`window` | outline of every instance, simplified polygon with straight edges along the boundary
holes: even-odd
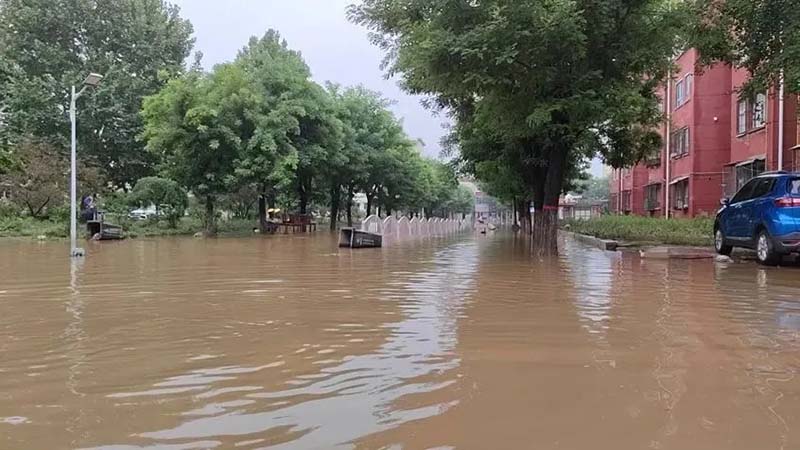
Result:
[[[766,168],[764,159],[757,159],[748,163],[739,165],[736,166],[736,188],[738,189],[745,185],[748,181],[764,172]]]
[[[742,99],[737,102],[737,134],[741,135],[751,131],[759,129],[765,126],[767,119],[767,95],[763,93],[759,93],[752,99]]]
[[[790,179],[788,184],[789,188],[789,194],[794,195],[800,195],[800,178]]]
[[[681,106],[689,100],[691,93],[693,78],[693,74],[687,74],[683,79],[676,81],[675,88],[675,104],[676,108]]]
[[[672,188],[673,192],[673,209],[687,209],[689,206],[689,182],[688,178],[674,183]]]
[[[741,135],[747,132],[747,100],[740,100],[737,105],[737,133]]]
[[[681,157],[689,153],[690,141],[689,127],[685,127],[672,133],[671,138],[671,144],[670,142],[671,149],[670,153],[673,158]]]
[[[613,210],[617,210],[619,206],[618,199],[618,194],[611,194],[610,197],[610,205]]]
[[[690,96],[691,96],[693,80],[693,74],[687,74],[685,78],[684,86],[685,92],[684,99],[684,103],[689,100]]]
[[[622,208],[623,212],[630,212],[631,210],[631,192],[629,191],[623,191],[622,196]]]
[[[661,164],[661,156],[663,151],[663,147],[655,154],[646,159],[645,162],[646,166],[651,167],[659,167]]]
[[[766,122],[766,94],[757,94],[754,102],[752,108],[752,128],[756,129],[764,126]]]
[[[753,192],[751,198],[759,198],[768,194],[771,192],[774,185],[775,179],[773,178],[761,178],[763,179],[756,180],[756,184],[754,185]]]
[[[661,184],[654,184],[652,185],[646,186],[646,201],[645,206],[646,210],[650,211],[655,210],[660,208],[661,190]]]
[[[737,203],[742,202],[748,200],[752,198],[752,194],[756,184],[756,180],[752,180],[744,185],[736,194],[731,201],[731,203]]]
[[[800,146],[796,147],[793,152],[794,170],[796,172],[800,171]],[[798,142],[800,142],[800,127],[798,127]]]

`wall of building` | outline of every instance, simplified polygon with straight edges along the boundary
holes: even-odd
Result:
[[[693,163],[692,159],[695,152],[696,130],[694,130],[695,110],[696,99],[694,93],[698,78],[695,74],[696,53],[695,49],[689,49],[677,58],[676,64],[678,68],[674,74],[674,80],[670,91],[671,119],[671,134],[685,127],[689,127],[690,146],[688,154],[676,158],[671,155],[671,149],[667,149],[668,159],[670,166],[670,181],[689,175],[693,169]],[[688,74],[693,76],[688,100],[681,105],[676,105],[676,85],[678,80],[685,80]]]
[[[763,127],[739,134],[737,129],[739,91],[749,78],[746,72],[721,64],[697,71],[697,52],[691,48],[676,59],[677,70],[671,85],[671,100],[663,103],[672,105],[670,129],[672,133],[685,127],[689,127],[690,143],[688,154],[672,157],[670,149],[666,145],[662,148],[659,165],[655,160],[640,164],[627,171],[613,173],[610,181],[612,197],[618,195],[621,175],[622,192],[631,191],[631,213],[646,215],[665,215],[663,210],[651,210],[645,207],[648,185],[661,184],[661,208],[667,206],[673,217],[691,217],[699,215],[712,215],[717,211],[726,186],[729,190],[736,187],[736,164],[759,158],[766,158],[766,170],[777,170],[778,126],[778,102],[776,90],[767,92],[766,122]],[[785,108],[784,169],[800,168],[800,150],[796,149],[800,139],[800,130],[797,117],[798,96],[787,96]],[[689,179],[688,209],[682,210],[665,204],[666,193],[670,192],[670,204],[673,199],[672,183],[685,177]],[[693,74],[691,86],[688,90],[688,99],[680,105],[676,104],[676,81],[685,81],[688,74]],[[666,123],[660,132],[666,141],[667,127]],[[661,89],[660,96],[666,97],[666,89]],[[616,212],[617,204],[612,203],[611,210]]]
[[[729,110],[731,91],[731,81],[732,71],[730,66],[726,64],[718,64],[707,69],[703,72],[697,72],[695,78],[695,89],[692,100],[694,113],[693,122],[691,126],[694,131],[693,136],[693,152],[692,156],[694,173],[714,173],[718,174],[722,172],[722,166],[728,162],[730,155],[730,144],[731,116]]]
[[[703,173],[695,174],[691,177],[690,184],[690,210],[689,212],[691,217],[702,216],[711,216],[717,213],[720,206],[720,201],[723,196],[722,189],[723,174],[721,172],[713,173]]]

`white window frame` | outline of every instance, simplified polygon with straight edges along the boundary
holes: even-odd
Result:
[[[683,103],[685,94],[684,93],[684,80],[682,79],[675,82],[675,101],[676,107],[680,107]]]
[[[683,210],[688,209],[689,205],[689,178],[674,182],[671,187],[673,196],[672,205],[673,209],[679,210]],[[683,191],[681,196],[678,195],[678,188],[679,186],[683,188]]]
[[[646,186],[645,194],[647,206],[648,211],[652,211],[657,210],[661,208],[661,192],[662,184],[653,184]]]
[[[632,191],[630,190],[626,190],[622,191],[622,211],[625,212],[631,212],[632,210]]]
[[[692,88],[693,82],[693,75],[694,74],[690,73],[685,76],[684,81],[684,103],[688,102],[691,97]]]
[[[756,94],[756,97],[752,104],[751,113],[751,125],[753,130],[761,128],[766,125],[767,115],[767,95],[763,93]]]
[[[693,80],[693,73],[688,73],[682,78],[676,81],[675,86],[675,100],[676,108],[681,106],[688,102],[691,96]]]
[[[738,100],[737,105],[737,134],[740,135],[747,133],[748,129],[748,102],[745,100]]]
[[[676,159],[688,155],[690,152],[690,131],[688,125],[673,132],[671,137],[672,139],[670,153],[671,158]]]

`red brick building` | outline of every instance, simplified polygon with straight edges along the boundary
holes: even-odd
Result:
[[[755,95],[752,99],[740,100],[739,89],[747,80],[747,73],[721,63],[701,70],[696,69],[699,55],[695,49],[689,49],[676,59],[678,69],[669,85],[661,91],[662,105],[669,119],[660,130],[665,145],[659,155],[632,168],[612,171],[610,182],[611,197],[610,210],[618,213],[655,216],[686,217],[715,214],[721,198],[732,195],[750,178],[764,171],[778,169],[779,100],[775,90]],[[800,169],[800,155],[796,97],[785,97],[784,113],[783,170]]]

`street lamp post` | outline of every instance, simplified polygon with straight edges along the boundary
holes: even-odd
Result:
[[[70,111],[69,112],[71,123],[71,167],[70,190],[70,254],[72,258],[77,257],[84,256],[85,252],[82,248],[77,248],[77,212],[76,208],[77,198],[77,178],[76,149],[77,145],[76,116],[76,100],[85,92],[88,87],[97,87],[103,78],[101,74],[90,73],[84,81],[82,89],[76,93],[76,87],[73,85],[71,89]]]

